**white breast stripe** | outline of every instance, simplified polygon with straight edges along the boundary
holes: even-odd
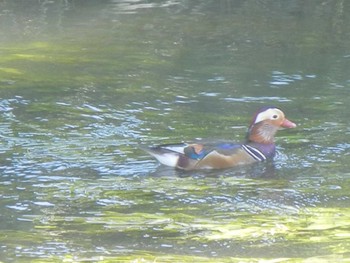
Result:
[[[250,155],[256,160],[258,161],[262,161],[267,159],[265,155],[259,150],[258,149],[248,145],[242,145],[242,148]]]

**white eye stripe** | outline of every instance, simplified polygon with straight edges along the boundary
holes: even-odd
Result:
[[[276,119],[280,116],[283,115],[282,111],[276,108],[271,108],[259,113],[256,118],[254,124],[255,122],[255,124],[264,120],[272,119]]]

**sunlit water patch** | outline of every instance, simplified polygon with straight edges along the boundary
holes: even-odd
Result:
[[[112,9],[115,13],[128,14],[137,14],[140,10],[144,9],[165,8],[173,6],[180,5],[180,3],[176,1],[166,1],[162,3],[152,3],[141,0],[132,1],[126,0],[123,1],[113,0],[111,5]]]
[[[191,251],[196,254],[219,257],[227,256],[227,249],[231,248],[231,253],[254,257],[258,257],[258,250],[270,248],[274,255],[294,257],[293,240],[302,234],[307,241],[310,237],[319,240],[315,245],[309,244],[309,253],[311,257],[318,246],[330,243],[331,237],[326,233],[331,229],[337,228],[339,239],[346,236],[346,221],[348,216],[346,210],[339,212],[321,208],[299,207],[288,202],[287,196],[294,200],[298,194],[288,188],[288,182],[278,182],[272,187],[272,181],[232,178],[211,178],[199,180],[191,177],[183,178],[159,178],[145,177],[141,178],[107,177],[93,181],[86,179],[51,181],[33,184],[32,202],[24,204],[17,201],[7,205],[7,209],[15,211],[19,220],[32,224],[36,235],[47,237],[38,239],[31,237],[27,245],[15,248],[14,252],[21,257],[34,257],[41,254],[61,257],[67,254],[78,256],[77,246],[93,256],[106,256],[106,252],[122,255],[144,250],[152,250],[165,253]],[[283,251],[278,252],[278,247],[284,246],[287,241],[292,248],[287,254]],[[329,218],[334,212],[337,218],[336,223]],[[49,251],[56,243],[62,248]],[[245,247],[244,251],[237,247],[238,242]],[[11,253],[13,248],[8,245],[7,250]],[[325,250],[324,254],[331,253],[331,250]],[[11,238],[7,244],[15,241]],[[312,219],[318,215],[319,220]],[[277,186],[280,190],[274,191]]]
[[[276,86],[287,85],[293,82],[303,80],[304,75],[303,77],[301,74],[297,74],[289,75],[282,72],[277,71],[273,71],[275,72],[272,72],[272,79],[270,83],[272,85]],[[305,76],[307,77],[311,77],[311,76],[312,75]],[[316,76],[312,76],[313,77],[315,77]]]

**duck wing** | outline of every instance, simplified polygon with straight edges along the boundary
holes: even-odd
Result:
[[[242,164],[250,163],[255,160],[243,149],[241,144],[226,142],[212,143],[204,142],[202,143],[193,143],[165,144],[153,147],[146,148],[145,150],[157,159],[161,164],[186,170],[201,169],[219,169],[231,167]]]

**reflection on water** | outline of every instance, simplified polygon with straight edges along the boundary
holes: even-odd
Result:
[[[349,202],[348,141],[349,33],[349,4],[342,0],[325,2],[313,1],[266,2],[260,1],[111,1],[33,1],[1,1],[0,6],[0,141],[0,191],[2,243],[0,250],[1,259],[7,262],[52,261],[103,261],[190,262],[279,260],[283,258],[304,259],[310,261],[348,259],[350,219]],[[186,141],[203,138],[242,140],[254,110],[265,104],[282,107],[289,118],[299,124],[297,129],[279,132],[277,138],[277,155],[274,162],[227,170],[184,172],[161,166],[140,149],[139,145]]]
[[[119,14],[138,14],[139,11],[143,11],[143,9],[150,9],[161,8],[163,9],[169,7],[175,7],[179,6],[179,2],[175,1],[171,1],[155,2],[150,2],[141,0],[131,1],[126,1],[112,0],[111,2],[112,10],[114,13]]]

